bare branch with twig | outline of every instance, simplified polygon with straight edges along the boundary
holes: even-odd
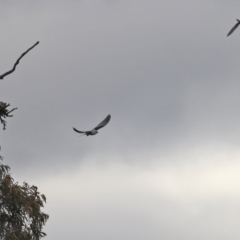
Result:
[[[10,74],[15,71],[16,67],[19,63],[22,57],[25,55],[32,49],[37,45],[39,44],[39,41],[37,42],[31,47],[26,51],[23,53],[22,54],[17,60],[14,65],[12,69],[1,75],[0,74],[0,79],[2,79],[6,76]]]

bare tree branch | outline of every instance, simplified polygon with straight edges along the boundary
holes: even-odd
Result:
[[[1,75],[0,74],[0,79],[2,79],[6,76],[10,74],[15,71],[16,67],[19,63],[22,57],[25,55],[32,49],[37,45],[39,44],[39,41],[37,42],[31,47],[29,49],[23,53],[22,54],[17,60],[14,65],[12,69],[13,70],[10,70],[7,72]]]

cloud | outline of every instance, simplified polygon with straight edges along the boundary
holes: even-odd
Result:
[[[84,164],[80,164],[78,169],[74,171],[61,173],[45,180],[40,180],[40,187],[45,190],[48,196],[54,188],[54,196],[48,200],[47,208],[53,216],[47,228],[51,240],[59,234],[63,237],[71,235],[72,239],[83,238],[94,239],[97,235],[99,239],[138,239],[146,239],[147,235],[150,239],[157,239],[161,237],[181,239],[191,239],[196,232],[200,234],[198,239],[211,236],[215,238],[230,235],[234,238],[238,236],[238,231],[227,221],[236,222],[236,214],[231,209],[238,211],[239,205],[236,200],[239,196],[239,172],[237,166],[240,152],[231,153],[224,150],[217,152],[210,151],[197,155],[202,150],[197,149],[184,156],[188,164],[182,163],[169,165],[163,164],[161,160],[147,168],[134,165],[113,162],[104,164],[89,161]],[[59,218],[61,224],[65,224],[67,218],[71,223],[61,231],[56,223]],[[231,159],[228,163],[224,162],[227,155]],[[176,157],[174,153],[167,158]],[[233,233],[228,232],[230,228]]]
[[[15,72],[1,82],[1,101],[10,102],[12,107],[18,107],[13,118],[8,120],[7,130],[1,133],[1,146],[4,163],[10,165],[15,179],[37,185],[49,200],[45,210],[51,214],[47,230],[50,239],[67,239],[71,235],[71,239],[128,239],[208,239],[229,239],[238,238],[238,200],[239,118],[239,69],[237,48],[240,31],[236,31],[231,37],[226,38],[226,34],[233,25],[238,13],[235,1],[229,1],[225,4],[214,1],[136,1],[43,1],[32,4],[26,1],[19,3],[3,3],[0,25],[2,32],[0,43],[2,47],[0,61],[2,72],[9,70],[20,54],[37,41],[41,42],[36,48],[23,58]],[[73,131],[72,126],[83,130],[91,128],[108,114],[112,116],[110,123],[94,137],[79,138]]]

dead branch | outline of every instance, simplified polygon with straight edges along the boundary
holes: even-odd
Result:
[[[6,76],[10,74],[15,71],[16,67],[19,63],[22,57],[25,55],[32,49],[37,45],[39,44],[39,41],[37,42],[31,47],[29,49],[23,53],[22,54],[17,60],[14,65],[12,69],[13,70],[10,70],[7,72],[1,75],[0,74],[0,79],[2,79]]]
[[[2,119],[7,117],[11,117],[14,115],[9,115],[9,113],[10,113],[17,109],[18,108],[13,108],[13,109],[9,111],[7,108],[8,107],[11,105],[3,102],[0,102],[0,121],[3,125],[3,130],[7,129],[6,128],[6,120]]]

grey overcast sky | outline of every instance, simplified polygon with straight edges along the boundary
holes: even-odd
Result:
[[[23,1],[0,1],[1,52],[0,61],[0,73],[10,70],[20,54],[39,40],[40,44],[22,59],[15,72],[0,81],[0,100],[19,108],[8,121],[6,132],[1,130],[0,141],[4,163],[10,166],[13,178],[20,182],[26,181],[39,187],[39,191],[47,196],[47,203],[43,211],[51,216],[44,229],[47,234],[46,240],[160,240],[239,240],[240,190],[240,46],[240,27],[229,37],[225,37],[239,17],[240,1],[194,0],[124,0],[120,1],[100,0],[59,0]],[[113,118],[95,137],[80,137],[71,129],[89,130],[105,118],[109,113]]]

